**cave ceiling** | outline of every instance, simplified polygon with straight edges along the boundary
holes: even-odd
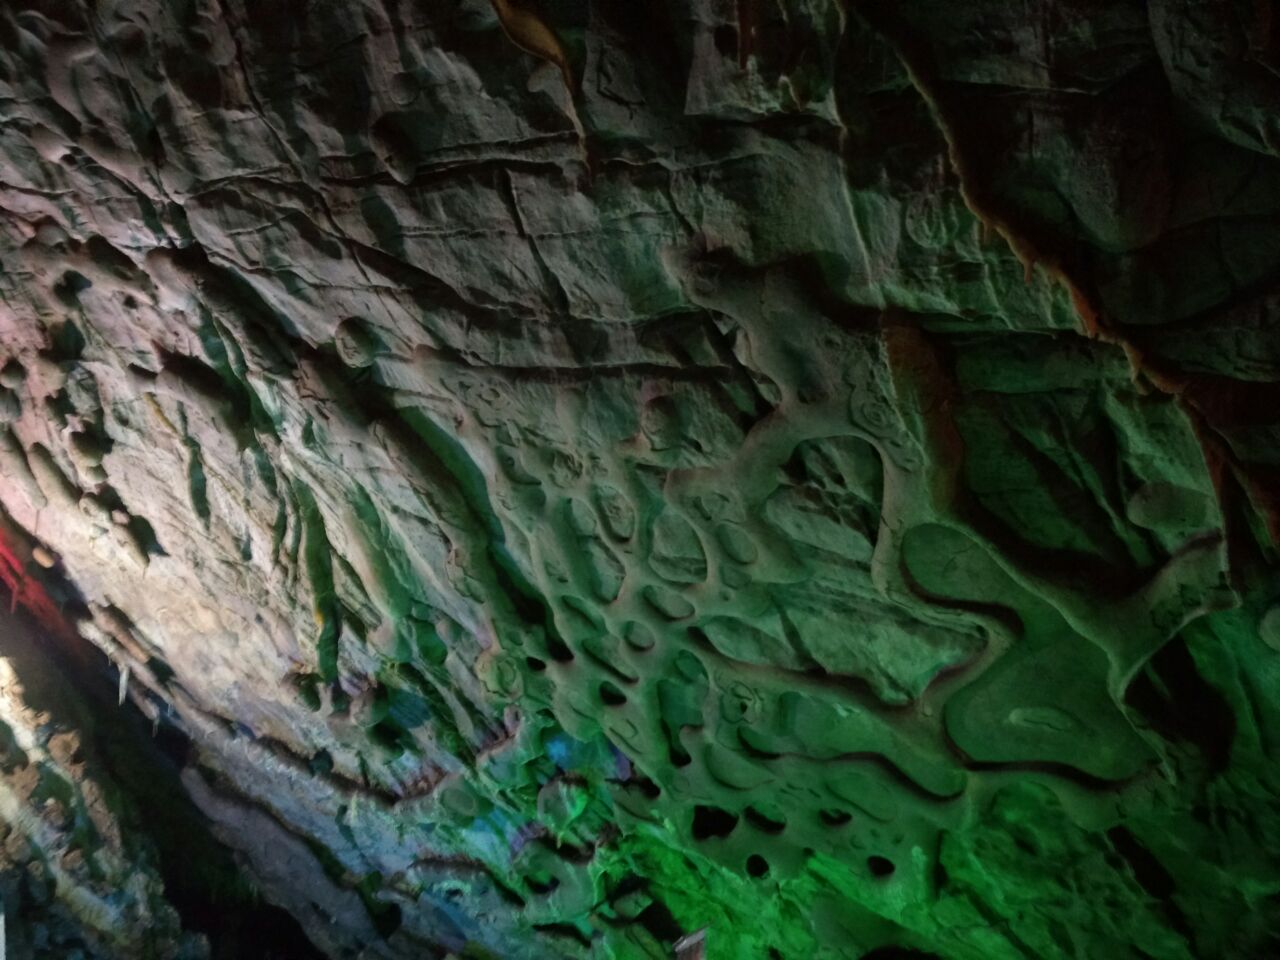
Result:
[[[1280,955],[1280,339],[1280,11],[1271,0],[910,0],[7,0],[0,7],[0,614],[0,895],[20,958],[639,960],[705,952],[706,959],[1245,960]]]

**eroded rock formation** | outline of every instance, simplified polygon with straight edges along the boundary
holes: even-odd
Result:
[[[1276,581],[1280,219],[1280,16],[1270,1],[888,3],[877,0],[271,0],[15,0],[0,10],[0,578],[43,636],[58,636],[132,701],[176,746],[146,761],[146,724],[122,751],[143,760],[84,770],[20,691],[4,706],[0,779],[6,874],[44,877],[42,931],[81,930],[83,956],[194,956],[226,948],[192,904],[221,883],[256,931],[291,915],[286,957],[669,957],[681,936],[705,927],[708,958],[1250,958],[1278,951],[1280,584]],[[172,894],[185,830],[148,823],[155,805],[179,809],[215,875]],[[70,730],[121,726],[113,699],[63,695]],[[85,916],[80,905],[135,857],[138,869],[110,910]],[[183,767],[163,801],[131,782],[150,763]],[[13,673],[47,674],[29,638],[0,644]],[[32,781],[64,784],[46,823]],[[118,782],[122,802],[97,810],[98,778]]]

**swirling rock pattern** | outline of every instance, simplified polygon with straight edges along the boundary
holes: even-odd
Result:
[[[1280,707],[1277,469],[1280,295],[1280,16],[1269,1],[897,4],[871,0],[439,0],[317,0],[58,3],[18,0],[0,9],[0,503],[7,588],[38,618],[57,619],[34,585],[55,586],[78,633],[108,655],[138,708],[191,740],[187,793],[260,890],[330,957],[661,957],[703,927],[707,957],[1254,958],[1280,950],[1280,835],[1274,755]]]

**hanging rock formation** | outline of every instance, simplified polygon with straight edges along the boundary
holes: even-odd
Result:
[[[846,0],[13,0],[0,9],[0,574],[15,613],[0,626],[0,894],[32,957],[441,958],[667,958],[700,929],[707,960],[1073,958],[1251,960],[1280,953],[1280,338],[1280,12],[1271,0],[972,0],[955,4]]]

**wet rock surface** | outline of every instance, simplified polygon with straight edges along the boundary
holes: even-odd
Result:
[[[0,9],[0,580],[47,631],[66,621],[110,659],[121,689],[155,724],[187,739],[185,794],[267,903],[295,917],[299,947],[337,957],[670,957],[682,936],[707,927],[707,957],[1254,958],[1276,952],[1280,872],[1275,763],[1280,646],[1276,482],[1280,226],[1280,16],[1269,2],[899,4],[828,0],[312,2],[22,3]],[[200,949],[189,906],[165,907],[159,880],[111,923],[168,932],[146,950]]]

